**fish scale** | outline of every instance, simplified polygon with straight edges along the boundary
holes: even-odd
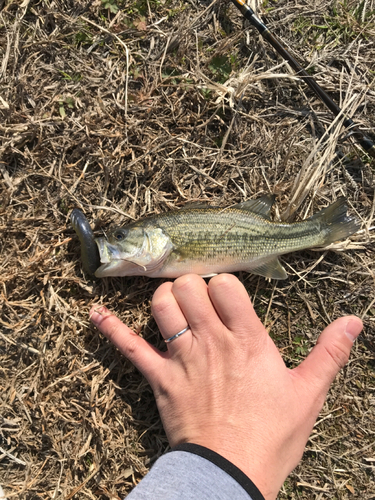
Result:
[[[185,253],[193,257],[199,257],[203,258],[209,255],[213,258],[222,253],[226,255],[238,256],[244,259],[257,256],[288,252],[302,249],[313,245],[316,246],[324,243],[324,235],[320,229],[320,224],[315,221],[306,221],[301,223],[291,224],[272,223],[263,218],[256,217],[249,212],[245,214],[235,209],[229,209],[225,211],[217,209],[192,209],[182,213],[176,213],[155,219],[161,228],[168,234],[180,253]]]

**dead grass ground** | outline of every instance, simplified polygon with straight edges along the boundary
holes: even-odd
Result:
[[[283,258],[291,277],[277,284],[248,274],[239,274],[288,365],[293,367],[310,350],[323,326],[340,315],[352,313],[362,316],[366,329],[354,349],[351,360],[335,382],[309,442],[301,465],[293,472],[280,493],[281,499],[375,499],[374,463],[374,347],[375,296],[374,235],[374,163],[346,138],[337,121],[329,130],[333,117],[232,7],[222,0],[212,4],[190,0],[113,0],[88,2],[67,0],[0,0],[0,111],[2,118],[0,125],[0,254],[0,481],[9,499],[120,499],[127,493],[168,446],[148,383],[88,323],[88,311],[93,301],[105,304],[152,343],[161,346],[158,330],[150,315],[150,298],[161,281],[143,278],[92,280],[81,271],[78,241],[68,220],[72,207],[80,206],[97,229],[182,205],[195,199],[225,206],[268,191],[277,194],[277,216],[305,217],[345,194],[352,212],[362,221],[362,230],[354,236],[345,251],[304,252]],[[375,1],[281,0],[255,5],[267,23],[301,61],[310,62],[314,76],[365,130],[375,127]]]

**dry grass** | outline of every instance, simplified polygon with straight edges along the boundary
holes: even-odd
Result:
[[[276,216],[292,219],[307,216],[345,194],[352,212],[362,221],[362,230],[348,242],[336,245],[336,251],[304,252],[283,258],[290,275],[288,282],[274,283],[252,275],[239,274],[289,367],[297,364],[314,343],[322,328],[339,315],[353,313],[362,317],[366,327],[346,367],[335,382],[309,442],[302,463],[286,481],[280,499],[375,499],[374,336],[375,316],[374,215],[373,162],[347,139],[340,125],[278,57],[232,7],[220,0],[211,5],[190,0],[117,0],[118,14],[111,13],[102,2],[0,0],[0,116],[0,234],[0,483],[9,499],[121,499],[168,447],[149,386],[138,372],[88,324],[88,311],[93,301],[105,304],[152,343],[161,346],[157,328],[150,314],[150,298],[161,281],[142,278],[93,280],[83,274],[79,260],[79,244],[68,220],[72,207],[81,206],[99,234],[106,226],[181,206],[195,199],[225,206],[268,191],[277,195]],[[274,32],[303,60],[310,62],[316,78],[365,130],[375,124],[375,2],[319,0],[312,2],[281,1],[256,6]]]

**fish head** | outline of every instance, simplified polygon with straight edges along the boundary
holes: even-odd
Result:
[[[167,257],[173,249],[173,245],[169,237],[159,228],[155,227],[145,228],[141,226],[133,226],[129,228],[116,228],[110,232],[106,238],[102,237],[95,240],[99,250],[101,265],[95,272],[96,277],[119,276],[150,275],[158,270],[162,265]]]

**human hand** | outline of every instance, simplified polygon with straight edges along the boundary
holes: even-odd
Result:
[[[278,350],[254,311],[245,288],[233,275],[222,274],[212,278],[207,285],[203,279],[195,275],[185,275],[172,282],[165,282],[155,292],[152,302],[152,313],[165,340],[189,325],[191,329],[168,344],[168,352],[161,352],[133,332],[104,307],[94,307],[91,311],[91,320],[145,376],[152,387],[167,436],[171,446],[188,442],[199,444],[219,453],[233,463],[251,478],[267,500],[274,499],[286,477],[298,463],[331,383],[338,372],[347,362],[353,342],[362,329],[362,321],[354,316],[342,317],[330,324],[319,337],[317,344],[304,361],[293,370],[286,368]]]

